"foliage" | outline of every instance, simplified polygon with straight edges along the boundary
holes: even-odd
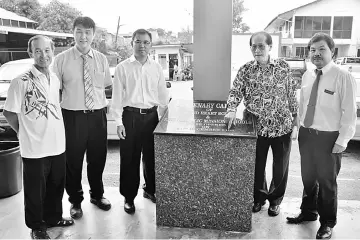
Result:
[[[122,45],[121,45],[117,47],[116,52],[118,53],[120,62],[128,58],[133,54],[133,50],[130,44],[131,43],[127,43]]]
[[[245,11],[249,10],[244,7],[244,0],[233,0],[233,21],[232,25],[233,33],[243,33],[248,32],[250,28],[249,27],[246,23],[243,22],[243,18],[242,15]]]
[[[72,33],[72,26],[74,19],[82,15],[80,11],[68,4],[63,3],[58,0],[52,0],[51,2],[43,7],[41,13],[41,22],[38,28],[40,30],[59,32]]]
[[[4,9],[15,13],[19,15],[30,19],[39,23],[40,19],[41,6],[38,0],[1,0],[0,3],[0,7]]]
[[[185,44],[192,43],[193,32],[194,31],[190,29],[188,25],[188,27],[186,29],[182,28],[181,32],[178,33],[178,38],[180,42],[181,43]]]

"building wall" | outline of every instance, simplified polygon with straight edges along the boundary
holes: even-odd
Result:
[[[181,69],[182,63],[183,65],[180,55],[179,51],[180,47],[181,46],[178,45],[174,46],[157,46],[152,48],[150,52],[150,57],[156,61],[156,62],[160,63],[159,59],[159,55],[165,55],[166,57],[166,64],[164,68],[163,67],[163,72],[166,80],[167,79],[169,78],[169,59],[170,61],[169,55],[172,54],[176,54],[178,55],[177,60],[178,58],[178,65]]]
[[[352,31],[351,39],[334,39],[336,45],[342,45],[344,44],[348,46],[339,46],[339,52],[338,56],[355,56],[358,48],[360,48],[360,16],[359,12],[360,8],[360,0],[324,0],[311,4],[303,8],[296,10],[294,13],[293,22],[296,16],[332,16],[331,23],[330,34],[332,37],[332,32],[333,26],[334,16],[353,16]],[[299,45],[307,44],[310,38],[294,38],[294,45]],[[293,37],[294,33],[295,24],[292,24],[291,31]]]

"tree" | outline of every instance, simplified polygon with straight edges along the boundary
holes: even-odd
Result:
[[[192,43],[193,31],[193,30],[189,28],[189,27],[188,25],[186,29],[182,28],[181,32],[178,33],[178,38],[181,44],[182,43],[186,44],[188,43]]]
[[[41,21],[40,20],[41,6],[38,0],[1,0],[0,3],[0,7],[4,9],[15,13],[21,16],[28,18],[37,22]]]
[[[242,15],[245,11],[249,10],[244,7],[244,0],[233,0],[233,20],[232,25],[233,33],[244,33],[249,31],[250,27],[245,23],[243,23],[243,19]]]
[[[38,28],[40,30],[59,32],[72,33],[72,24],[76,18],[82,15],[80,11],[68,4],[63,3],[57,0],[52,0],[51,2],[43,7],[41,13],[41,22]]]

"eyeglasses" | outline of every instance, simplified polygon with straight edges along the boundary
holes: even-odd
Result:
[[[143,45],[147,46],[151,44],[151,42],[147,41],[143,41],[137,40],[133,42],[137,45],[145,44]]]
[[[252,51],[256,51],[257,48],[262,51],[263,50],[265,50],[266,46],[266,45],[261,44],[255,45],[257,44],[253,44],[252,46],[251,44],[251,49]]]

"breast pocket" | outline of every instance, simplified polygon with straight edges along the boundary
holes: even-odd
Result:
[[[326,90],[326,89],[322,91],[321,90],[319,102],[320,106],[327,108],[334,108],[336,105],[338,101],[338,95],[335,91],[331,90]]]
[[[95,87],[102,88],[104,87],[105,73],[106,72],[96,71],[94,73],[94,78],[93,83]]]

